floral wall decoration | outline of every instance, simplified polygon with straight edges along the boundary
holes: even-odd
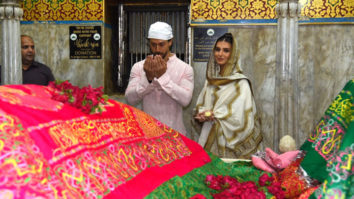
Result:
[[[268,23],[276,23],[276,13],[275,8],[279,0],[191,0],[191,25],[206,24],[233,24],[253,23],[257,24]],[[354,23],[354,0],[299,0],[299,4],[301,5],[301,14],[300,23],[326,23],[330,22],[337,23]]]
[[[104,11],[104,4],[103,0],[24,0],[21,5],[24,12],[23,21],[103,21]]]

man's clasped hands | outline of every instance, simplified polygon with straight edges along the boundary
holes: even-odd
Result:
[[[148,55],[146,59],[144,65],[144,70],[146,74],[147,79],[150,81],[151,81],[155,78],[159,78],[160,77],[165,73],[167,69],[167,63],[168,59],[167,55],[165,59],[163,59],[161,55]]]
[[[168,56],[165,56],[165,60],[161,55],[151,55],[147,56],[143,67],[147,77],[148,81],[152,81],[154,78],[158,78],[162,76],[166,71],[167,70],[167,66]],[[214,115],[212,111],[204,111],[195,115],[195,119],[199,120],[201,122],[214,120]]]

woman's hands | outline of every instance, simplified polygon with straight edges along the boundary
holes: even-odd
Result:
[[[194,118],[200,122],[211,121],[213,121],[215,119],[214,116],[213,112],[209,110],[207,111],[206,111],[199,113],[194,116]]]

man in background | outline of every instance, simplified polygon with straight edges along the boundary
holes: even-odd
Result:
[[[142,101],[142,105],[143,111],[149,114],[170,127],[185,135],[186,135],[186,130],[183,121],[183,107],[188,105],[191,101],[194,85],[194,75],[192,67],[178,58],[170,50],[173,40],[173,35],[171,26],[164,22],[156,22],[150,26],[148,36],[150,49],[152,54],[147,56],[145,60],[135,63],[132,68],[130,75],[129,83],[125,93],[125,96],[129,104],[134,105]]]
[[[44,85],[48,85],[50,81],[54,81],[55,80],[51,70],[49,67],[41,63],[34,61],[35,57],[35,47],[33,39],[30,36],[26,35],[21,35],[21,48],[22,62],[22,66],[23,72],[22,70],[23,78],[23,84],[31,84]]]
[[[31,84],[44,85],[48,85],[50,81],[54,81],[55,79],[50,68],[47,66],[41,63],[34,61],[35,59],[35,45],[33,40],[30,36],[26,35],[21,35],[21,45],[22,67],[22,79],[23,84]],[[0,83],[1,81],[1,72],[0,74]],[[0,67],[0,73],[1,71],[1,65]]]

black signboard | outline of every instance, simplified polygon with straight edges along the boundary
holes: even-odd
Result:
[[[220,28],[222,27],[214,28],[206,28],[202,27],[204,28],[194,28],[194,37],[193,42],[194,40],[193,47],[193,60],[196,62],[207,62],[209,59],[210,54],[212,51],[213,46],[216,40],[221,36],[228,31],[228,28]]]
[[[101,59],[101,43],[102,38],[101,31],[101,26],[70,26],[69,29],[70,41],[70,59]]]

